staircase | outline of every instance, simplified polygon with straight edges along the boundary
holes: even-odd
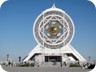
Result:
[[[40,67],[60,67],[61,66],[60,62],[45,62],[41,64]]]

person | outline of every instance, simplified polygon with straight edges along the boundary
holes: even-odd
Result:
[[[63,65],[66,66],[67,66],[66,62],[64,60]]]

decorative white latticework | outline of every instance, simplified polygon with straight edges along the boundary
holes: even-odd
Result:
[[[33,29],[34,33],[34,36],[37,42],[41,44],[42,45],[43,45],[48,48],[60,48],[66,45],[71,42],[72,39],[74,35],[74,31],[75,31],[73,22],[71,18],[62,10],[55,7],[55,5],[53,5],[53,7],[46,10],[39,15],[36,20],[34,24],[34,29],[33,27],[34,31]]]

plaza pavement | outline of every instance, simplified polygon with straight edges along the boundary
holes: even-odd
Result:
[[[4,67],[2,68],[9,72],[86,72],[91,71],[87,69],[83,69],[76,67],[78,68],[74,67],[69,67],[71,68],[65,67]]]

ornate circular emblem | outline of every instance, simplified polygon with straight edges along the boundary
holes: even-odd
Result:
[[[34,24],[34,29],[33,27],[34,35],[34,36],[37,42],[41,44],[43,46],[49,48],[60,48],[66,45],[71,42],[72,39],[74,34],[74,26],[73,22],[69,16],[62,10],[57,8],[51,8],[49,9],[48,9],[41,13],[36,20]]]

